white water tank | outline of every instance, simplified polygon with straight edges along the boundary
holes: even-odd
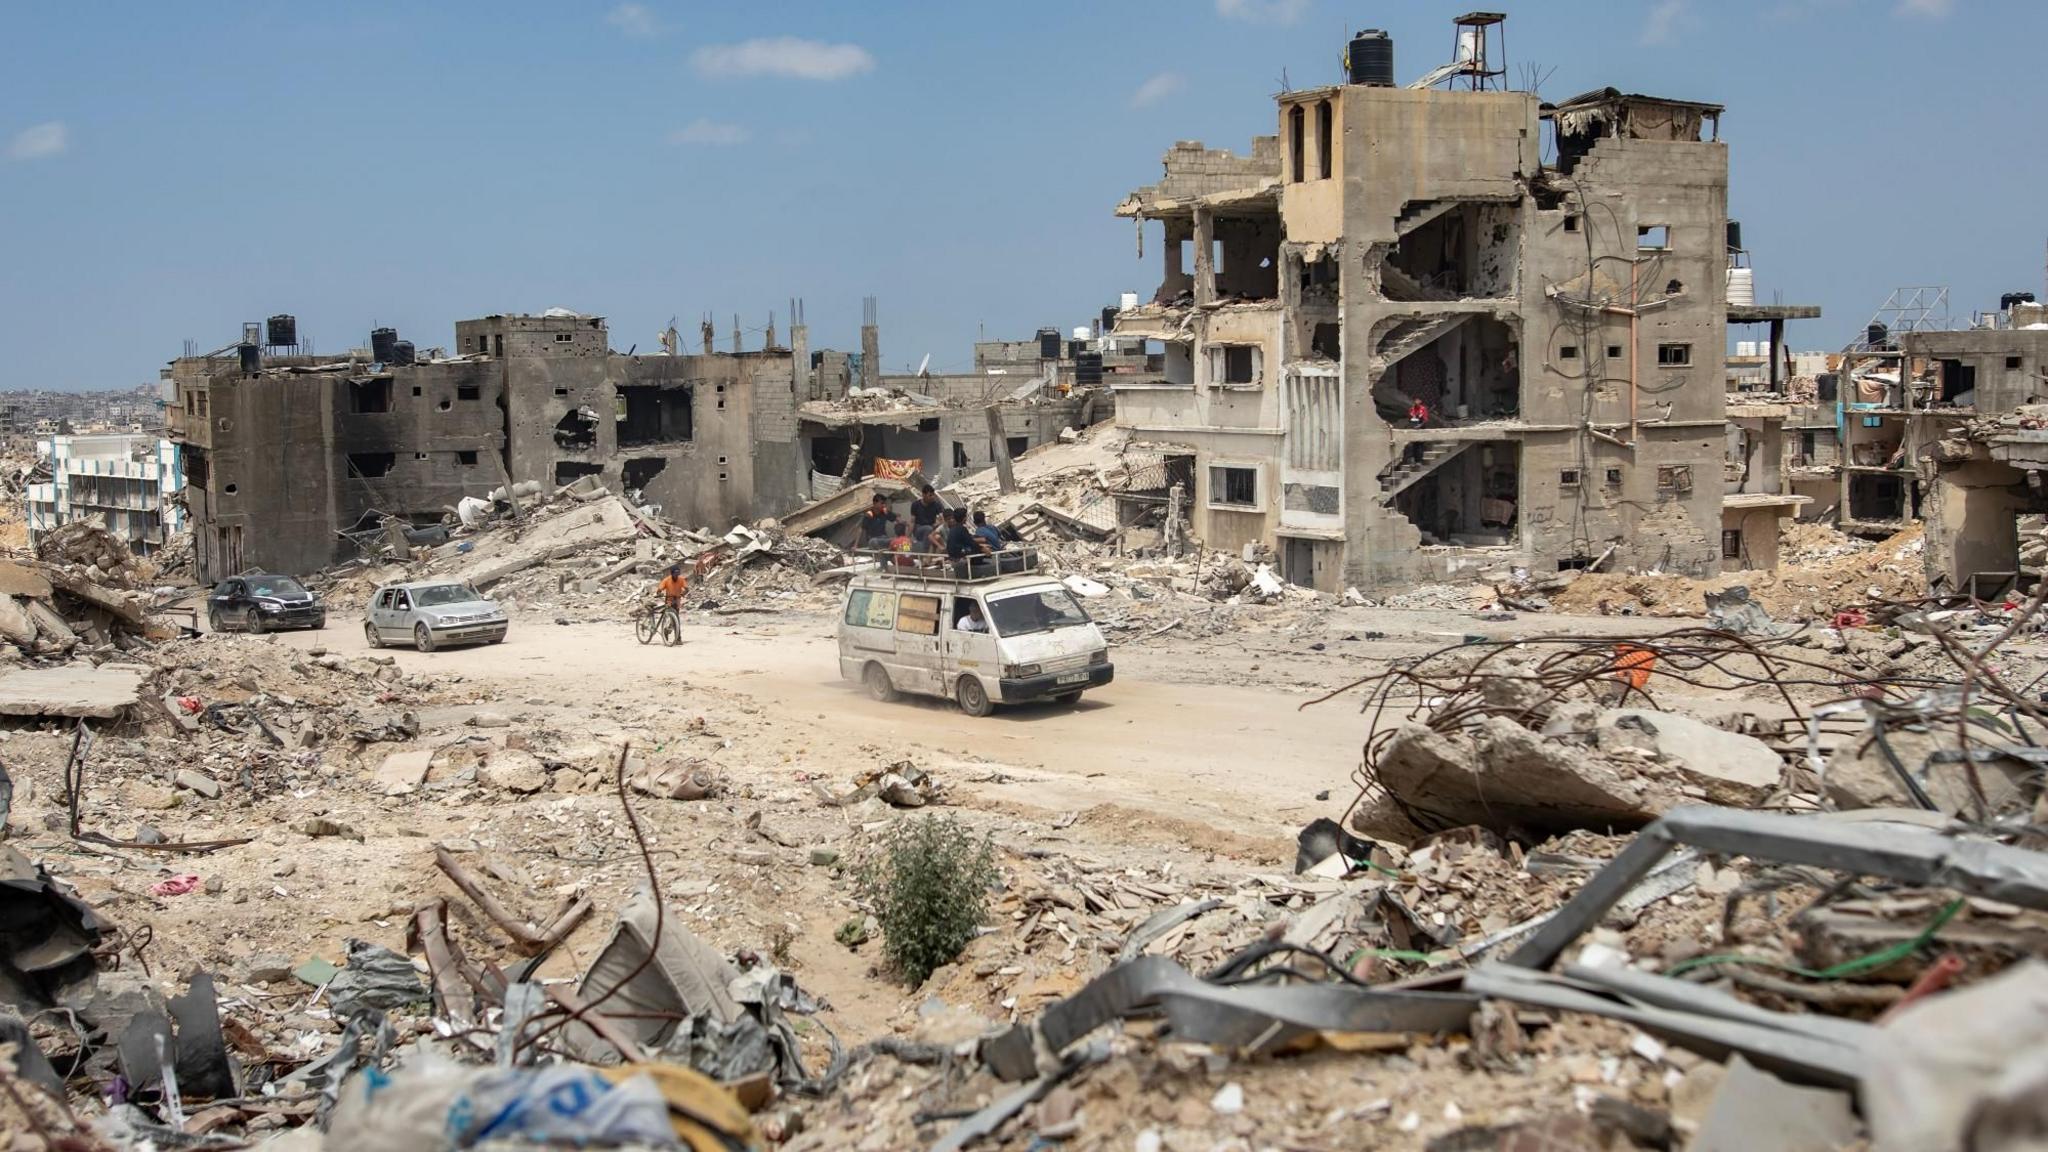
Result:
[[[1735,306],[1750,306],[1755,304],[1754,270],[1750,268],[1728,268],[1727,273],[1726,303]]]
[[[1120,295],[1119,307],[1120,311],[1130,311],[1136,309],[1139,304],[1139,295],[1135,292],[1125,292]]]
[[[1077,326],[1072,329],[1072,339],[1079,341],[1086,341],[1094,338],[1094,331],[1092,327],[1088,326]]]

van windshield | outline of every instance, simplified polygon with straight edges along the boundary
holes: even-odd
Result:
[[[1062,588],[1019,593],[989,600],[990,621],[998,635],[1011,637],[1089,623],[1089,617],[1068,591]]]

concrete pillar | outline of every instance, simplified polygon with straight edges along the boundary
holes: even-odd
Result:
[[[1190,236],[1190,230],[1168,221],[1165,230],[1164,273],[1161,291],[1162,299],[1171,300],[1182,292],[1191,290],[1191,282],[1185,263],[1181,246]]]
[[[1213,302],[1215,295],[1214,240],[1214,220],[1208,209],[1199,206],[1194,209],[1193,239],[1194,251],[1194,280],[1193,299],[1197,306]]]
[[[879,346],[878,327],[872,324],[862,326],[861,333],[862,359],[861,384],[863,388],[873,388],[878,385],[879,373]]]
[[[792,362],[792,393],[801,401],[814,399],[812,370],[808,339],[807,324],[792,323],[790,334]]]
[[[1781,373],[1781,366],[1784,355],[1784,319],[1774,319],[1769,322],[1769,358],[1768,381],[1769,390],[1774,393],[1780,391]]]

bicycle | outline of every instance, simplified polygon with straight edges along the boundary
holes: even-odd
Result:
[[[679,614],[675,606],[664,603],[658,603],[637,617],[635,623],[635,633],[639,643],[646,645],[651,643],[657,634],[661,635],[666,645],[675,646],[681,643]]]

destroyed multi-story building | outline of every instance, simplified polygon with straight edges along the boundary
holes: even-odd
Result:
[[[1164,180],[1129,195],[1116,212],[1159,227],[1140,234],[1164,264],[1164,280],[1151,302],[1119,312],[1115,331],[1163,343],[1165,379],[1117,389],[1118,419],[1145,439],[1180,446],[1193,465],[1192,528],[1212,548],[1270,547],[1288,580],[1324,589],[1384,586],[1482,571],[1633,566],[1707,575],[1723,565],[1724,340],[1728,322],[1727,147],[1718,140],[1719,105],[1600,90],[1555,104],[1497,86],[1504,70],[1487,62],[1499,19],[1479,13],[1461,24],[1459,59],[1408,89],[1392,86],[1392,45],[1376,32],[1353,40],[1349,83],[1278,95],[1278,137],[1260,138],[1246,157],[1184,141],[1166,153]]]
[[[176,494],[183,481],[179,444],[150,434],[51,435],[37,442],[38,457],[48,466],[49,479],[27,485],[24,494],[27,528],[31,544],[64,524],[85,520],[96,521],[140,555],[152,555],[183,527],[184,513]]]
[[[1094,406],[1090,398],[1037,376],[890,377],[863,391],[852,384],[871,359],[809,348],[807,327],[792,324],[786,346],[771,333],[756,351],[713,352],[707,323],[700,353],[684,353],[670,328],[657,355],[614,353],[603,318],[556,309],[540,314],[498,314],[456,323],[452,351],[417,351],[388,328],[372,333],[371,346],[340,357],[306,355],[290,315],[245,326],[243,341],[212,354],[180,357],[166,370],[167,427],[182,450],[198,575],[208,581],[252,567],[303,573],[358,554],[356,541],[381,549],[394,527],[431,534],[462,501],[517,484],[568,485],[589,477],[678,523],[717,528],[789,512],[837,487],[849,466],[871,470],[877,460],[920,459],[933,479],[990,463],[990,404],[1012,454],[1054,438]]]
[[[2048,328],[2048,308],[2024,292],[2007,294],[1997,311],[1979,314],[1968,329],[1925,327],[1894,333],[1872,330],[1844,356],[1841,389],[1846,461],[1843,472],[1844,528],[1869,533],[1905,528],[1916,518],[1925,523],[1924,560],[1931,590],[1994,597],[2017,584],[2032,585],[2048,571],[2048,407]]]
[[[552,487],[592,475],[683,522],[718,526],[785,510],[808,498],[795,416],[798,389],[808,387],[809,355],[799,347],[696,355],[620,355],[610,350],[603,318],[554,310],[542,315],[496,315],[457,323],[455,354],[418,358],[387,329],[372,335],[372,351],[340,358],[300,355],[286,327],[265,345],[251,338],[216,355],[180,357],[167,372],[177,396],[166,414],[170,435],[183,447],[197,573],[205,581],[251,567],[301,573],[354,554],[350,536],[377,532],[388,523],[423,526],[439,523],[460,500],[524,481]]]

